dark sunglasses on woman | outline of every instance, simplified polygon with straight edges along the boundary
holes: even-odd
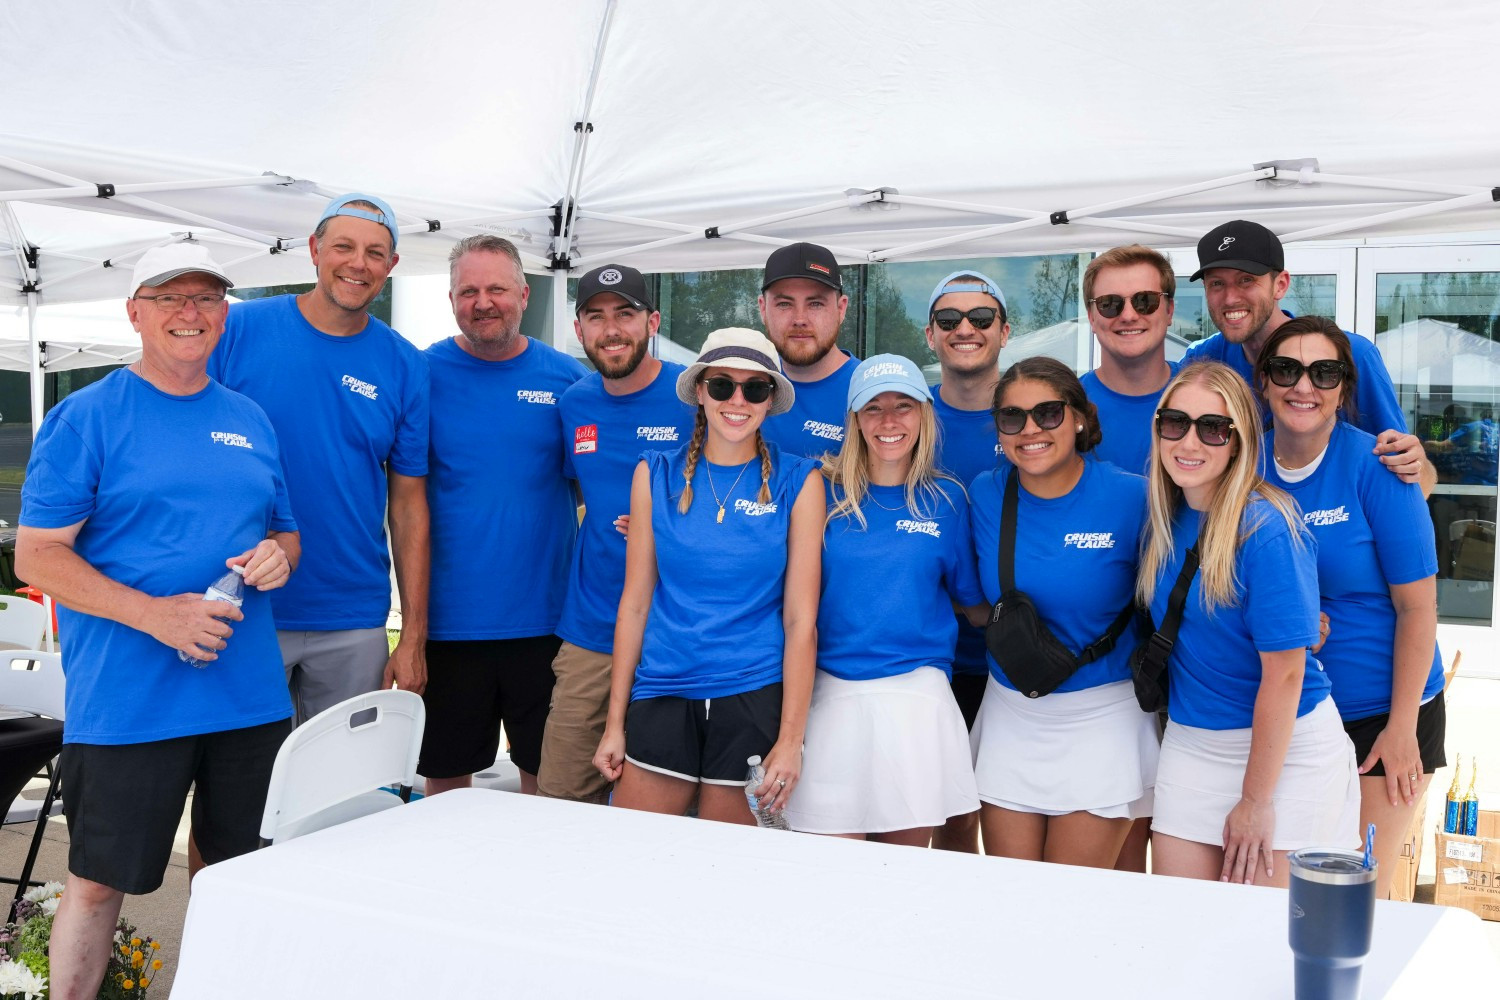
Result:
[[[963,319],[967,318],[971,326],[977,330],[988,330],[998,318],[998,310],[991,307],[976,307],[966,312],[955,308],[947,308],[936,310],[932,315],[933,322],[943,331],[950,332],[957,329]]]
[[[1304,366],[1298,359],[1282,356],[1273,356],[1262,365],[1262,370],[1273,384],[1282,387],[1294,387],[1306,371],[1314,387],[1325,390],[1337,388],[1343,380],[1347,370],[1344,362],[1336,360],[1318,360]]]
[[[1157,291],[1138,291],[1129,296],[1129,302],[1136,313],[1143,316],[1152,314],[1157,311],[1163,298],[1171,299],[1171,294]],[[1110,319],[1118,317],[1122,313],[1126,298],[1116,294],[1096,296],[1088,300],[1102,317]]]
[[[703,381],[710,398],[719,402],[727,402],[734,396],[736,388],[740,389],[746,403],[756,404],[763,403],[773,395],[776,387],[773,381],[753,378],[740,382],[729,377],[720,375],[711,377]]]
[[[1024,430],[1029,415],[1040,430],[1049,430],[1057,428],[1063,421],[1067,404],[1060,400],[1051,400],[1039,403],[1029,409],[1012,406],[1001,407],[996,413],[996,423],[1001,434],[1016,435]]]
[[[1183,439],[1187,434],[1190,427],[1196,427],[1198,438],[1205,446],[1222,446],[1228,443],[1235,426],[1230,417],[1213,414],[1207,414],[1194,418],[1183,411],[1164,407],[1156,412],[1156,433],[1164,440],[1175,441]]]

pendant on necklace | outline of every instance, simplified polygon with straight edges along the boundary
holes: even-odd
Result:
[[[721,503],[718,508],[716,523],[722,524],[724,519],[725,509]]]

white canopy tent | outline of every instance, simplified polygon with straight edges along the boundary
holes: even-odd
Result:
[[[326,197],[358,188],[388,197],[402,222],[400,276],[441,271],[452,240],[479,231],[512,237],[533,269],[576,272],[610,259],[657,271],[759,266],[771,246],[806,238],[826,243],[847,263],[1083,250],[1130,240],[1180,247],[1230,215],[1260,219],[1288,240],[1500,230],[1500,132],[1491,106],[1500,6],[1473,0],[1423,7],[1393,0],[1267,0],[1259,5],[927,2],[705,4],[688,0],[581,0],[570,4],[373,0],[306,5],[61,2],[0,5],[0,65],[6,66],[13,111],[0,142],[0,307],[123,297],[134,256],[166,239],[204,239],[241,286],[309,280],[305,240]],[[32,372],[43,370],[33,334]]]

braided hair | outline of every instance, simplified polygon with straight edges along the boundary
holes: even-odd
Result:
[[[685,486],[678,503],[678,513],[686,514],[690,507],[693,495],[692,481],[701,452],[707,424],[704,410],[701,405],[696,409],[694,429],[688,448],[684,472]]]

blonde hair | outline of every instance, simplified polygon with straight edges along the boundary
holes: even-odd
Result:
[[[686,514],[690,508],[694,493],[692,483],[700,456],[707,427],[705,412],[701,404],[696,409],[694,430],[688,447],[684,472],[685,485],[677,506],[679,513]],[[756,448],[761,462],[761,483],[757,501],[765,505],[771,501],[769,486],[772,469],[770,454],[761,432],[757,429],[755,438]]]
[[[837,455],[824,454],[822,470],[826,478],[841,489],[842,494],[829,512],[829,519],[844,517],[857,522],[862,530],[868,527],[861,505],[869,494],[870,452],[859,427],[857,412],[851,411],[847,414],[843,446]],[[932,402],[918,400],[921,415],[918,434],[905,480],[905,501],[907,509],[914,518],[930,518],[935,516],[943,496],[937,485],[938,480],[958,481],[936,469],[936,455],[939,430]]]
[[[1239,548],[1265,521],[1242,525],[1245,510],[1256,493],[1285,519],[1295,544],[1301,544],[1301,513],[1289,495],[1260,477],[1261,448],[1260,415],[1249,387],[1235,371],[1222,363],[1207,361],[1187,365],[1165,386],[1158,409],[1169,407],[1172,396],[1182,385],[1197,385],[1220,396],[1234,425],[1231,441],[1223,447],[1233,449],[1228,466],[1217,483],[1202,522],[1198,538],[1200,589],[1206,611],[1236,605],[1235,561]],[[1142,541],[1142,552],[1136,590],[1138,604],[1149,606],[1176,549],[1171,522],[1184,499],[1182,491],[1165,471],[1160,458],[1160,437],[1153,432],[1148,480],[1149,519]]]

